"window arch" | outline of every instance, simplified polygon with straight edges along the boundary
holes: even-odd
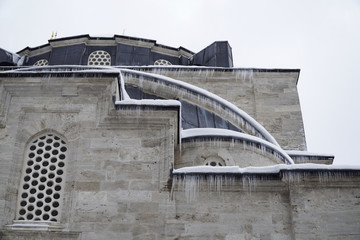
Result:
[[[159,59],[155,61],[154,64],[155,65],[160,65],[167,66],[172,65],[171,62],[168,61],[163,59]]]
[[[18,220],[43,221],[49,221],[58,222],[60,214],[61,206],[63,195],[65,168],[68,150],[66,142],[60,137],[53,133],[45,133],[41,135],[33,138],[27,145],[25,150],[24,163],[21,177],[21,181],[19,191],[16,218]]]
[[[211,157],[206,158],[204,162],[204,165],[209,166],[215,167],[216,166],[226,166],[225,162],[222,158],[214,156],[209,156]]]
[[[47,66],[48,64],[48,60],[44,59],[41,59],[39,60],[32,65],[34,66]]]
[[[99,50],[97,51],[95,51],[90,54],[88,60],[88,65],[95,65],[110,66],[111,64],[111,57],[109,53],[105,51]]]

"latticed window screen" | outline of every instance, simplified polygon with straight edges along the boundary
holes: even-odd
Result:
[[[18,202],[16,218],[18,220],[43,221],[51,221],[58,222],[59,218],[63,194],[66,158],[68,150],[66,142],[54,133],[46,133],[35,138],[26,147],[24,163],[21,182],[19,190]]]
[[[105,51],[99,50],[97,51],[95,51],[90,54],[88,60],[88,65],[97,65],[110,66],[111,64],[111,57],[109,53]]]
[[[172,65],[171,62],[168,61],[163,59],[159,59],[155,61],[154,64],[155,65],[160,65],[167,66]]]
[[[42,60],[39,60],[32,65],[34,66],[47,66],[48,64],[48,60],[44,59],[40,59]]]

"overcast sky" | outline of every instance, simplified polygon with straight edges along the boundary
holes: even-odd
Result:
[[[357,151],[360,147],[360,32],[360,0],[251,0],[247,1],[235,0],[178,0],[144,1],[135,0],[123,1],[115,0],[87,1],[73,0],[0,0],[0,47],[16,53],[27,46],[34,47],[47,43],[53,31],[57,33],[58,38],[83,34],[102,35],[124,34],[130,36],[152,39],[162,44],[174,47],[182,46],[196,52],[216,41],[228,40],[232,48],[235,68],[292,68],[301,69],[298,87],[307,139],[308,152],[335,154],[335,164],[347,164],[360,165],[360,158]]]

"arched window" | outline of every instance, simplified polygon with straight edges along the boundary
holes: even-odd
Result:
[[[88,60],[88,65],[95,65],[110,66],[111,64],[111,57],[109,53],[105,51],[99,50],[97,51],[95,51],[90,54]]]
[[[206,158],[204,162],[204,165],[209,166],[214,166],[212,167],[219,166],[226,166],[225,161],[219,157],[211,156],[207,158]]]
[[[171,62],[168,61],[163,59],[159,59],[155,61],[154,64],[155,65],[161,65],[165,66],[172,65]]]
[[[40,59],[42,60],[39,60],[32,65],[34,66],[47,66],[48,64],[48,60],[44,59]]]
[[[66,142],[60,137],[52,133],[45,133],[31,140],[26,147],[24,163],[21,177],[21,181],[19,191],[16,218],[18,220],[43,221],[49,221],[58,222],[60,214],[61,206],[63,195],[65,168],[68,150]]]

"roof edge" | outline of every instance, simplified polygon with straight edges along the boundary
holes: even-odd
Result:
[[[87,40],[112,40],[116,41],[117,37],[118,38],[126,40],[135,41],[145,42],[153,45],[158,47],[172,50],[177,51],[184,51],[192,55],[195,53],[181,46],[177,48],[175,47],[168,46],[163,44],[158,44],[156,40],[134,37],[123,35],[114,34],[112,37],[105,37],[101,36],[97,37],[96,36],[92,36],[89,34],[80,34],[82,35],[71,36],[53,39],[48,39],[48,43],[38,46],[34,47],[30,47],[28,46],[21,50],[16,53],[20,54],[26,51],[32,51],[51,46],[51,43],[57,43],[62,41],[73,40],[84,38],[87,38]]]
[[[219,67],[199,66],[171,65],[169,66],[119,66],[115,66],[113,67],[123,68],[141,71],[142,70],[156,69],[160,69],[172,71],[184,70],[185,71],[196,71],[209,70],[217,72],[224,72],[239,71],[243,71],[264,72],[270,72],[289,73],[293,72],[296,73],[300,73],[300,69],[294,69],[272,68],[249,68],[227,67]]]

